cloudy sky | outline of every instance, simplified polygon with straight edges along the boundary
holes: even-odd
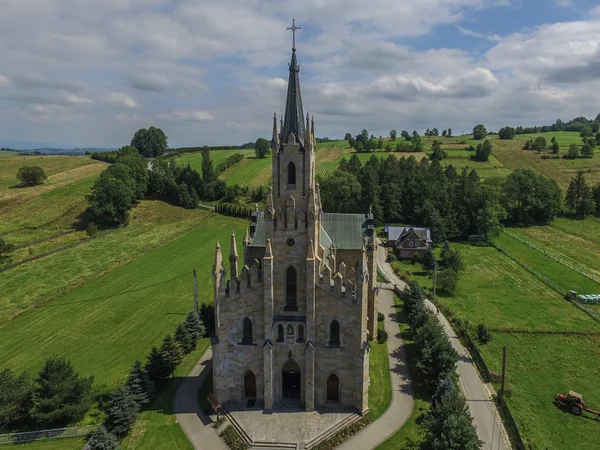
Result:
[[[508,124],[545,124],[582,115],[595,117],[600,111],[600,7],[590,1],[568,0],[197,0],[0,0],[0,139],[59,143],[77,146],[120,146],[127,143],[138,128],[154,125],[163,128],[172,147],[209,144],[238,144],[270,135],[273,111],[283,112],[291,47],[290,18],[295,17],[298,25],[297,42],[304,110],[314,114],[318,136],[341,137],[348,131],[356,135],[362,127],[376,135],[385,135],[392,129],[452,128],[455,135],[482,121],[490,130]]]

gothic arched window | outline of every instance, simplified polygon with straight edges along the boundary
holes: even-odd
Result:
[[[333,320],[330,325],[330,336],[329,345],[332,346],[339,346],[340,344],[340,328],[339,323],[337,320]]]
[[[296,183],[296,170],[294,162],[290,162],[287,169],[288,173],[288,185],[295,185]]]
[[[293,336],[294,334],[294,329],[293,325],[289,324],[288,323],[286,332],[288,336]]]
[[[302,342],[304,341],[304,325],[300,324],[298,326],[297,341]]]
[[[251,320],[247,317],[244,319],[243,326],[243,336],[242,343],[245,344],[252,344],[253,340],[252,339],[252,324]]]
[[[285,310],[297,310],[297,274],[296,270],[293,266],[289,266],[286,272],[286,301]]]
[[[284,329],[283,325],[279,324],[278,326],[277,341],[278,342],[283,342],[284,340]]]

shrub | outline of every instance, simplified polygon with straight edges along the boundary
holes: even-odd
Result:
[[[22,185],[29,186],[38,185],[43,183],[47,178],[45,172],[42,167],[36,166],[24,166],[19,169],[17,174],[17,178],[21,181]]]
[[[388,337],[388,333],[384,330],[380,329],[378,329],[377,334],[377,342],[380,344],[382,344],[386,342]]]
[[[120,447],[119,442],[116,436],[112,433],[108,431],[104,426],[100,426],[90,437],[87,443],[87,447],[91,450],[118,450]]]
[[[390,263],[397,261],[398,259],[394,253],[389,253],[387,257],[387,261]]]
[[[454,270],[450,269],[446,269],[438,273],[437,280],[440,290],[450,295],[452,295],[456,292],[458,280],[458,275]]]
[[[383,322],[385,319],[385,315],[383,313],[379,312],[378,313],[378,320],[379,322]]]
[[[225,442],[228,447],[232,450],[244,450],[248,448],[248,446],[241,438],[235,429],[229,424],[220,435],[220,436]]]
[[[488,328],[483,324],[478,324],[477,331],[477,336],[479,341],[483,344],[484,344],[488,343],[491,339],[491,334]]]
[[[4,262],[9,260],[11,257],[10,255],[14,252],[15,248],[15,245],[8,242],[1,236],[0,237],[0,264]]]
[[[96,224],[92,221],[93,222],[89,222],[86,229],[86,232],[89,237],[94,237],[97,233],[98,229]]]
[[[415,264],[419,263],[420,261],[420,257],[418,253],[415,253],[412,258],[412,263]]]

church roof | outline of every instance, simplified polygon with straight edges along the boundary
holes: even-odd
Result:
[[[332,243],[339,250],[362,250],[363,240],[367,228],[365,215],[359,214],[323,213],[321,221],[321,234],[320,243],[325,249],[327,254]],[[257,214],[257,222],[254,234],[249,245],[255,247],[265,247],[266,243],[266,234],[264,216],[264,212],[260,211]]]
[[[305,127],[299,79],[299,72],[300,68],[297,63],[295,46],[292,51],[291,61],[289,65],[289,75],[284,122],[282,132],[282,142],[286,142],[290,133],[294,133],[299,144],[302,148],[304,144]]]
[[[355,250],[362,249],[364,236],[367,228],[365,215],[361,214],[324,213],[322,213],[322,225],[338,250]]]

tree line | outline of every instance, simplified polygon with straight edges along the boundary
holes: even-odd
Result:
[[[356,154],[347,161],[344,157],[332,175],[320,181],[321,198],[324,210],[332,212],[355,213],[366,213],[370,205],[377,224],[405,222],[417,226],[426,225],[430,228],[434,242],[440,242],[457,237],[468,237],[471,233],[491,237],[500,231],[500,223],[505,214],[498,189],[491,183],[482,183],[476,171],[464,168],[459,174],[452,165],[443,168],[437,159],[429,160],[424,157],[419,163],[413,155],[408,158],[397,158],[391,155],[382,160],[374,155],[363,165]]]
[[[240,153],[232,154],[215,168],[208,147],[201,150],[202,157],[201,174],[190,166],[178,167],[173,158],[155,158],[150,162],[144,158],[137,147],[129,145],[107,155],[107,160],[111,162],[110,166],[100,174],[87,198],[89,204],[86,213],[88,223],[104,226],[122,226],[128,223],[131,209],[140,201],[148,196],[190,209],[196,208],[201,200],[210,201],[222,200],[227,203],[236,203],[240,196],[251,194],[253,201],[259,202],[264,199],[264,187],[250,191],[248,187],[236,185],[230,186],[218,178],[220,173],[240,162],[245,157]],[[140,133],[138,130],[132,140],[132,144]]]
[[[377,224],[388,223],[409,223],[416,226],[430,227],[433,241],[437,243],[456,238],[467,238],[471,235],[477,235],[487,238],[494,237],[500,231],[502,224],[525,226],[550,223],[558,214],[565,212],[581,218],[600,211],[600,184],[593,188],[587,185],[583,173],[577,175],[572,183],[576,185],[564,199],[556,181],[529,169],[517,169],[504,180],[497,179],[481,180],[475,169],[463,168],[459,174],[452,165],[443,168],[438,160],[423,158],[419,163],[413,155],[408,158],[397,158],[390,154],[387,158],[379,158],[374,155],[363,165],[356,154],[349,159],[343,158],[332,175],[320,180],[321,197],[324,210],[332,212],[351,213],[366,213],[370,205]]]
[[[409,329],[415,343],[416,354],[414,364],[426,389],[433,394],[431,400],[431,409],[425,415],[422,424],[424,431],[424,443],[426,447],[435,450],[458,449],[473,450],[481,448],[483,442],[479,440],[465,399],[457,385],[456,365],[460,356],[452,346],[440,323],[425,306],[425,295],[417,281],[410,281],[403,295],[404,311],[408,317]]]

